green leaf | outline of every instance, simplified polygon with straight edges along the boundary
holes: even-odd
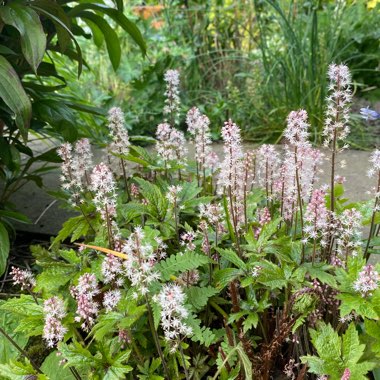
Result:
[[[115,72],[119,66],[121,57],[121,49],[119,40],[118,36],[112,27],[108,23],[105,19],[91,12],[83,11],[79,14],[84,19],[90,20],[90,22],[93,22],[102,32],[106,43],[108,54]]]
[[[248,267],[247,266],[242,259],[239,258],[236,252],[230,249],[227,249],[217,248],[217,250],[221,255],[224,258],[233,264],[240,269],[244,270]]]
[[[204,287],[198,287],[194,286],[186,289],[187,299],[189,303],[193,306],[196,311],[201,310],[207,303],[209,298],[219,293],[219,292],[220,291],[215,288],[210,286]]]
[[[243,367],[245,374],[245,378],[248,379],[253,379],[252,366],[252,364],[250,360],[244,350],[244,349],[241,344],[238,344],[237,347],[237,351],[238,355]]]
[[[42,60],[45,53],[46,45],[46,37],[38,15],[31,7],[12,2],[8,5],[0,7],[0,17],[6,25],[11,25],[19,31],[21,39],[21,48],[26,60],[30,65],[35,73],[37,72],[37,68]]]
[[[323,263],[305,263],[301,265],[306,268],[312,279],[317,279],[321,282],[326,284],[334,288],[336,288],[337,284],[335,279],[333,275],[329,273],[327,271],[333,267]]]
[[[41,335],[42,333],[44,323],[43,318],[43,308],[39,303],[38,306],[32,296],[22,294],[19,298],[13,298],[8,300],[0,306],[0,310],[6,311],[14,315],[15,319],[18,320],[18,324],[14,331],[23,333],[27,336],[32,336]]]
[[[81,216],[74,217],[69,219],[63,224],[63,228],[61,229],[56,237],[53,241],[51,246],[55,246],[70,236],[71,236],[71,242],[75,241],[81,236],[86,234],[89,228],[88,222],[85,217],[81,215]]]
[[[244,326],[243,332],[245,333],[253,327],[256,328],[258,323],[259,319],[258,313],[252,312],[251,312],[244,321],[243,324],[243,328]]]
[[[148,214],[155,218],[160,222],[164,221],[168,208],[168,201],[166,197],[164,197],[160,189],[157,185],[151,183],[141,178],[134,178],[139,185],[142,196],[148,200],[147,210]]]
[[[70,31],[70,21],[66,14],[64,10],[59,3],[52,0],[34,0],[31,4],[32,8],[38,7],[43,9],[45,11],[44,14],[47,17],[51,19],[55,26],[57,32],[57,36],[60,49],[61,52],[64,52],[68,47],[70,43],[71,38]],[[57,19],[61,22],[57,22],[56,18]]]
[[[209,258],[205,255],[196,253],[191,251],[184,253],[179,253],[171,256],[165,260],[159,262],[156,266],[156,268],[161,274],[162,279],[166,281],[170,279],[173,275],[194,269],[198,268],[198,267],[209,263]]]
[[[155,329],[157,330],[158,327],[161,319],[161,308],[159,304],[155,302],[151,302],[150,305],[152,310],[154,322]]]
[[[23,88],[19,78],[16,72],[6,59],[0,55],[0,97],[15,115],[15,121],[17,126],[20,130],[25,142],[27,139],[27,129],[29,128],[32,112],[32,108],[31,103]]]
[[[230,282],[234,280],[240,276],[244,274],[241,270],[234,268],[223,268],[225,269],[221,269],[214,272],[214,282],[218,289],[222,289],[227,286]]]
[[[198,318],[191,317],[186,320],[186,322],[190,328],[191,326],[193,335],[191,336],[191,340],[194,342],[199,342],[199,343],[204,345],[204,346],[208,347],[216,341],[216,336],[213,331],[209,328],[204,326],[201,327],[201,322]]]
[[[106,14],[110,17],[128,33],[139,47],[143,55],[146,55],[146,44],[138,27],[123,14],[122,11],[106,6],[102,4],[84,3],[85,4],[80,4],[73,8],[68,14],[72,17],[79,15],[85,9],[90,9],[102,12]]]
[[[75,37],[75,36],[70,29],[61,18],[57,17],[53,14],[48,11],[43,7],[39,7],[32,4],[31,6],[35,9],[42,13],[65,30],[69,34],[73,41],[75,45],[76,49],[76,54],[73,53],[73,51],[68,52],[64,53],[71,58],[77,59],[78,63],[78,78],[82,72],[83,60],[81,49]],[[50,50],[54,50],[51,46]]]
[[[37,284],[34,291],[45,291],[51,294],[55,294],[59,289],[61,287],[70,281],[77,274],[78,270],[76,266],[69,264],[62,263],[60,264],[52,265],[44,269],[44,271],[37,276]]]
[[[5,271],[8,258],[10,247],[8,232],[3,224],[0,221],[0,276],[4,274]]]
[[[358,363],[363,353],[365,348],[365,344],[360,344],[359,340],[359,336],[354,323],[351,323],[345,333],[343,337],[343,357],[346,366],[350,368]]]
[[[18,323],[17,319],[10,313],[0,309],[0,327],[5,330],[5,331],[22,349],[27,345],[28,339],[25,334],[21,333],[17,333],[14,331],[17,327]],[[8,363],[12,359],[16,359],[19,355],[19,351],[9,341],[4,335],[0,333],[0,348],[1,346],[0,355],[0,363]],[[0,301],[0,305],[4,305],[5,301]]]
[[[73,375],[69,369],[69,368],[62,366],[60,363],[61,358],[57,355],[58,351],[52,351],[46,358],[40,367],[43,372],[48,376],[50,380],[73,380]]]
[[[93,366],[95,367],[97,364],[101,362],[101,359],[96,356],[93,356],[90,351],[83,347],[81,344],[74,340],[71,344],[68,345],[62,342],[58,346],[59,351],[62,353],[62,357],[68,361],[68,366],[73,366],[79,369],[87,370]]]

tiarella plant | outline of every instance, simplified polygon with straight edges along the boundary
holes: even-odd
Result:
[[[377,149],[371,156],[369,174],[377,178],[372,201],[351,204],[344,196],[343,179],[336,173],[338,154],[346,145],[349,102],[351,97],[349,69],[345,66],[332,64],[328,72],[330,83],[325,128],[327,153],[331,166],[330,185],[318,184],[318,175],[324,154],[310,145],[308,116],[305,110],[293,111],[288,115],[284,147],[263,145],[252,151],[244,151],[239,126],[229,119],[222,128],[223,156],[220,163],[211,143],[208,118],[195,107],[187,113],[186,122],[195,153],[193,161],[188,158],[185,134],[178,129],[179,111],[179,73],[172,69],[165,74],[166,87],[165,119],[157,128],[156,151],[147,150],[131,144],[120,109],[114,108],[109,111],[110,144],[104,162],[94,163],[88,140],[80,140],[75,145],[63,144],[59,151],[62,162],[62,196],[79,215],[68,220],[48,250],[38,246],[32,247],[37,274],[14,267],[10,275],[25,293],[1,303],[1,341],[5,349],[0,370],[1,376],[12,379],[33,376],[42,379],[271,379],[365,379],[380,366],[380,313],[379,266],[368,262],[379,247],[380,218],[379,207],[380,154]],[[42,356],[35,355],[35,348],[42,340],[46,348]],[[362,239],[362,226],[369,226],[369,238]]]

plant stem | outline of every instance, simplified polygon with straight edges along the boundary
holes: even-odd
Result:
[[[125,189],[127,193],[128,201],[132,200],[131,199],[131,198],[128,186],[127,178],[126,173],[125,164],[123,159],[120,159],[121,163],[123,174]]]
[[[364,253],[364,258],[365,258],[367,262],[370,256],[370,255],[368,251],[371,239],[373,234],[374,234],[375,228],[375,218],[379,201],[379,196],[376,196],[373,210],[371,219],[371,223],[370,230],[366,246]],[[378,181],[376,194],[379,194],[380,190],[380,173],[379,171],[378,177]]]
[[[166,379],[169,380],[171,379],[170,376],[166,361],[165,360],[160,344],[158,335],[154,325],[154,322],[152,310],[147,296],[146,298],[146,302],[148,314],[148,317],[151,330],[155,343],[156,347],[162,363],[165,374]]]
[[[44,374],[43,373],[36,363],[28,356],[27,352],[20,347],[13,339],[10,335],[8,335],[6,331],[2,328],[0,326],[0,331],[11,344],[19,351],[21,355],[28,359],[31,364],[36,371],[37,372],[40,374]]]
[[[189,374],[187,368],[185,358],[183,351],[183,349],[181,343],[179,344],[179,348],[181,356],[183,362],[183,366],[185,374],[186,380],[190,380]]]

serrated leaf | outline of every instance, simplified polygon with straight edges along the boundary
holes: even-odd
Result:
[[[41,335],[42,333],[44,323],[43,318],[43,308],[39,303],[38,306],[32,296],[26,295],[21,295],[20,298],[13,298],[8,300],[3,304],[1,305],[0,310],[3,310],[13,314],[18,321],[19,322],[17,327],[14,331],[23,333],[27,336],[32,336]]]
[[[243,325],[243,332],[245,333],[253,327],[256,328],[259,320],[259,318],[258,314],[254,312],[250,312],[246,319],[244,320]]]
[[[230,282],[234,280],[245,273],[240,270],[241,269],[229,268],[223,268],[225,269],[221,269],[214,272],[214,282],[218,289],[222,289],[227,286]]]
[[[186,289],[187,298],[188,302],[189,303],[193,306],[195,310],[201,310],[207,303],[209,298],[219,293],[219,291],[213,287],[209,286],[205,287],[199,287],[193,286],[191,287]]]
[[[192,329],[193,336],[192,334],[191,339],[194,342],[198,342],[208,348],[211,344],[215,343],[216,337],[216,336],[210,328],[203,326],[201,328],[201,322],[199,319],[193,318],[187,318],[186,322]]]
[[[210,261],[208,257],[203,254],[199,254],[191,251],[184,253],[179,253],[171,256],[165,260],[159,262],[156,266],[156,268],[161,274],[162,279],[167,281],[174,275],[178,273],[182,273],[199,267],[206,264]]]
[[[50,294],[54,294],[59,288],[67,283],[74,277],[75,277],[78,271],[77,266],[63,263],[61,264],[52,265],[44,269],[42,273],[37,276],[37,284],[35,288],[36,291],[45,291]]]
[[[237,253],[230,249],[227,249],[217,248],[217,250],[223,258],[224,258],[233,264],[240,269],[245,270],[247,267],[243,260],[238,257]]]
[[[60,363],[61,358],[57,355],[58,351],[53,351],[47,356],[41,366],[41,370],[51,379],[68,380],[73,380],[73,375],[69,369],[69,368],[62,366]]]
[[[306,269],[312,279],[317,279],[321,282],[326,284],[334,288],[336,288],[337,284],[335,279],[333,275],[327,272],[332,268],[328,265],[323,263],[304,263],[303,265]]]
[[[347,366],[347,367],[351,368],[353,366],[358,362],[362,355],[364,351],[365,346],[364,344],[360,344],[359,340],[359,336],[354,324],[355,323],[351,323],[343,336],[343,358]]]
[[[28,337],[22,333],[17,333],[14,331],[18,324],[18,320],[10,313],[0,309],[0,326],[21,348],[25,347],[28,341]],[[0,363],[8,363],[12,359],[16,359],[19,355],[19,351],[6,339],[4,335],[0,333],[0,348],[1,346],[0,355]],[[4,304],[6,302],[1,300],[0,305]]]

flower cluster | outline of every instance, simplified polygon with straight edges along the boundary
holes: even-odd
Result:
[[[149,292],[149,285],[154,281],[159,279],[159,274],[155,269],[155,265],[158,259],[157,253],[152,245],[144,241],[145,239],[145,234],[141,227],[136,227],[134,231],[123,245],[122,252],[126,254],[128,258],[123,260],[124,273],[131,282],[131,285],[138,291],[133,295],[136,299],[140,294],[144,296]]]
[[[121,291],[118,289],[112,289],[105,292],[103,300],[103,305],[107,313],[108,312],[113,311],[121,299]]]
[[[166,198],[167,198],[170,204],[176,205],[178,204],[179,196],[182,190],[183,190],[182,186],[178,185],[177,186],[173,185],[171,186],[169,186],[167,194],[166,193]]]
[[[62,188],[70,192],[72,205],[76,205],[83,200],[81,200],[81,194],[89,184],[88,172],[92,165],[92,155],[90,143],[88,139],[81,139],[76,143],[74,148],[70,143],[64,143],[56,150],[63,162],[61,168],[62,174],[60,178],[62,183]]]
[[[25,289],[30,290],[36,285],[36,281],[34,277],[32,272],[28,270],[23,270],[19,268],[15,267],[12,267],[10,274],[12,277],[13,283],[21,285],[21,289],[23,290]]]
[[[372,265],[366,265],[359,273],[358,277],[353,286],[354,290],[360,293],[364,297],[370,296],[373,291],[377,289],[379,285],[380,279],[379,273],[376,271]]]
[[[56,346],[58,342],[62,341],[67,330],[62,324],[62,320],[66,314],[64,305],[63,300],[55,296],[54,296],[44,301],[44,320],[43,339],[45,339],[47,343],[48,347],[52,347]]]
[[[337,225],[335,229],[336,239],[336,244],[337,246],[336,251],[338,257],[347,259],[348,255],[356,256],[358,253],[358,249],[361,245],[361,225],[362,217],[360,212],[354,208],[345,210],[337,217]]]
[[[306,242],[309,239],[315,240],[319,237],[325,238],[325,234],[324,233],[328,224],[328,211],[326,206],[325,197],[325,191],[321,189],[317,189],[313,191],[310,202],[307,206],[305,217],[306,224],[304,228]],[[324,238],[321,242],[322,247],[326,244]]]
[[[180,76],[178,70],[167,70],[164,75],[164,80],[166,83],[166,88],[165,95],[166,97],[164,110],[164,114],[169,114],[172,118],[172,126],[174,121],[173,119],[179,110],[180,103],[179,92]]]
[[[165,284],[158,295],[154,296],[154,301],[161,307],[161,325],[165,334],[165,338],[173,344],[172,349],[174,353],[181,339],[186,336],[190,336],[192,333],[192,329],[183,321],[190,315],[184,305],[185,301],[185,295],[181,287],[175,284]]]
[[[124,114],[119,107],[114,107],[109,110],[108,115],[108,127],[110,131],[110,135],[112,142],[109,147],[109,150],[126,156],[129,152],[129,147],[130,145],[128,132],[125,126],[124,118]]]
[[[338,65],[334,64],[330,64],[328,71],[328,77],[330,82],[329,89],[330,94],[327,99],[327,107],[325,123],[323,134],[325,138],[324,142],[325,146],[330,146],[331,143],[336,144],[340,141],[343,142],[346,138],[350,131],[348,126],[349,116],[349,107],[352,96],[350,88],[351,76],[348,67],[343,64]],[[334,145],[332,149],[337,149]],[[345,148],[346,144],[342,147]]]
[[[268,224],[271,220],[271,215],[269,209],[266,207],[264,207],[264,208],[258,211],[258,219],[259,227],[256,228],[254,232],[255,232],[255,238],[258,239],[264,225]]]
[[[376,149],[371,155],[370,158],[369,163],[370,161],[370,168],[367,173],[369,177],[373,177],[375,175],[380,175],[380,149]]]
[[[94,203],[103,220],[108,220],[112,217],[116,215],[116,184],[113,177],[112,173],[108,166],[103,163],[101,163],[95,166],[91,174],[91,188],[95,195],[94,198]]]
[[[297,147],[304,147],[308,142],[308,135],[309,137],[308,128],[309,128],[307,111],[303,110],[299,110],[297,111],[293,111],[288,115],[287,122],[287,127],[285,130],[284,135],[290,144]]]
[[[215,203],[212,203],[208,204],[201,204],[199,207],[199,212],[200,218],[203,218],[207,220],[207,222],[217,230],[223,229],[224,212],[223,207],[219,204]]]
[[[273,145],[264,144],[257,150],[257,157],[258,181],[259,185],[265,188],[267,197],[270,200],[273,196],[274,187],[276,182],[281,193],[281,186],[278,180],[279,174],[283,173],[282,174],[283,179],[286,173],[285,167],[280,171],[280,161],[279,154]]]
[[[172,127],[167,123],[162,123],[157,126],[156,135],[157,140],[156,145],[156,150],[160,158],[164,161],[168,168],[170,167],[168,161],[176,160],[180,164],[186,161],[187,148],[186,147],[186,140],[184,134],[180,131]]]
[[[94,324],[98,315],[99,309],[99,303],[94,299],[100,292],[96,278],[94,274],[86,273],[80,277],[78,281],[78,285],[70,289],[72,297],[76,299],[77,303],[77,308],[75,320],[77,323],[82,321],[81,328],[86,331],[89,331]]]
[[[103,276],[103,280],[105,284],[113,284],[114,286],[121,287],[124,282],[123,274],[124,276],[123,269],[123,263],[121,259],[113,255],[109,255],[102,261],[101,271]]]
[[[186,119],[187,124],[189,133],[193,136],[194,140],[195,150],[195,156],[199,171],[205,170],[209,163],[207,159],[212,152],[211,147],[211,135],[209,127],[210,122],[207,116],[202,114],[201,113],[198,108],[194,107],[188,111]]]
[[[219,192],[221,193],[226,192],[230,200],[229,205],[229,212],[232,223],[237,229],[244,221],[244,207],[243,203],[245,186],[244,185],[244,156],[241,141],[241,133],[240,128],[230,120],[222,127],[222,136],[224,143],[224,152],[225,158],[221,166],[218,180]]]

